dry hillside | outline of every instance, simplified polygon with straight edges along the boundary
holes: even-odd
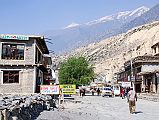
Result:
[[[129,60],[134,57],[138,56],[147,55],[152,55],[152,53],[151,46],[157,42],[159,42],[159,21],[155,21],[155,22],[148,24],[143,25],[138,27],[136,27],[130,30],[126,33],[115,36],[97,43],[93,43],[86,46],[81,47],[73,51],[69,56],[86,56],[89,60],[94,66],[95,67],[95,71],[97,74],[101,74],[105,76],[107,80],[113,80],[114,78],[114,73],[119,72],[120,69],[122,69],[122,67],[125,61]]]

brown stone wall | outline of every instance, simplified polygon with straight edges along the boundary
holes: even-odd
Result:
[[[0,67],[1,68],[0,73],[0,93],[5,94],[7,93],[12,94],[26,94],[35,92],[33,90],[34,73],[34,67],[25,67],[21,68],[19,65],[19,67],[11,66],[13,67],[8,67],[8,69],[12,69],[17,70],[15,69],[20,69],[19,76],[19,84],[17,83],[13,83],[3,84],[3,82],[2,78],[3,74],[2,75],[3,71],[3,67]]]

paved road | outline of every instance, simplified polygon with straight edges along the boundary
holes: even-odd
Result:
[[[95,96],[86,96],[82,98],[78,97],[77,99],[83,101],[80,103],[73,103],[69,102],[64,105],[66,109],[65,109],[62,111],[56,111],[58,110],[52,111],[46,111],[42,112],[40,116],[36,119],[39,120],[149,120],[153,119],[155,120],[159,120],[159,102],[155,102],[143,100],[139,99],[137,102],[136,114],[130,114],[128,108],[128,104],[126,100],[127,99],[122,99],[119,97],[111,98],[107,97]]]

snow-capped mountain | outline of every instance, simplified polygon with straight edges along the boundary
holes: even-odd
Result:
[[[140,16],[149,10],[149,8],[143,6],[141,7],[131,11],[119,12],[119,13],[103,17],[99,19],[82,24],[73,23],[67,26],[62,29],[49,31],[45,32],[44,35],[47,36],[52,39],[53,45],[48,45],[50,49],[56,52],[63,52],[67,50],[70,50],[76,47],[78,47],[82,45],[88,44],[92,42],[99,41],[106,38],[110,37],[119,33],[121,27],[126,24],[138,17]]]
[[[64,29],[72,28],[80,25],[76,23],[71,23],[71,24],[65,27]]]
[[[97,23],[105,22],[113,20],[123,20],[132,19],[136,17],[140,16],[144,13],[150,9],[144,6],[141,7],[140,7],[132,11],[128,11],[120,12],[116,14],[108,16],[103,17],[97,20],[96,20],[86,23],[86,25],[99,24]]]
[[[121,32],[125,32],[130,29],[134,27],[148,23],[154,21],[159,20],[159,4],[158,4],[152,8],[148,11],[138,17],[137,17],[129,22],[129,23],[124,24],[120,30],[119,34]]]

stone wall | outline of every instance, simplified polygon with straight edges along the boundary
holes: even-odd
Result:
[[[21,94],[19,93],[23,94],[34,93],[33,89],[34,75],[34,67],[16,66],[12,66],[6,68],[8,69],[12,69],[14,70],[18,69],[20,70],[19,75],[19,83],[13,83],[3,84],[3,82],[2,78],[3,74],[2,75],[3,71],[1,69],[4,69],[5,67],[4,65],[3,67],[1,66],[0,73],[0,93],[4,94],[8,93],[9,94],[18,94],[16,93]]]
[[[53,103],[52,97],[47,95],[48,96],[39,94],[35,94],[33,95],[24,96],[14,95],[6,95],[0,96],[0,120],[31,120],[36,119],[37,116],[44,110],[50,110],[51,106],[52,108],[56,107],[56,105],[51,103]]]

